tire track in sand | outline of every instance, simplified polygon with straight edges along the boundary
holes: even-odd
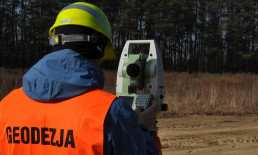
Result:
[[[192,154],[197,154],[202,150],[206,150],[207,154],[216,154],[219,152],[213,149],[218,148],[223,150],[223,147],[230,147],[225,150],[237,150],[240,155],[239,149],[242,149],[244,145],[246,148],[252,145],[257,145],[257,152],[258,150],[258,116],[241,116],[243,117],[235,116],[212,116],[192,115],[192,116],[177,118],[171,118],[159,119],[158,127],[160,127],[159,134],[161,140],[163,153],[164,155],[169,154],[173,154],[179,151],[186,151],[183,153]]]

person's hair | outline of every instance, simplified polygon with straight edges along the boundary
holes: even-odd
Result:
[[[93,59],[98,59],[103,57],[104,55],[104,49],[107,43],[107,39],[101,34],[97,32],[96,31],[86,27],[80,26],[70,25],[66,25],[68,26],[63,26],[56,28],[55,33],[55,35],[62,34],[66,35],[73,34],[96,35],[97,41],[93,43],[93,42],[80,41],[76,42],[67,42],[63,45],[57,45],[53,47],[53,51],[56,51],[64,49],[70,49],[76,52],[77,52],[85,58],[90,60]]]

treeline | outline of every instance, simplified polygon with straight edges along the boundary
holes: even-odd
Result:
[[[112,0],[107,1],[103,0],[89,0],[88,2],[99,6],[105,13],[108,17],[111,24],[113,36],[113,40],[118,60],[104,63],[107,69],[116,69],[122,49],[126,40],[133,39],[155,39],[157,42],[162,53],[164,68],[166,71],[209,72],[215,73],[234,72],[253,72],[258,73],[258,42],[257,38],[258,30],[258,2],[255,0],[218,0],[214,1],[206,0],[122,0],[118,1]],[[76,1],[70,0],[2,0],[0,3],[0,66],[15,68],[19,67],[26,68],[32,65],[43,56],[52,50],[48,43],[48,31],[54,22],[59,11],[65,6]]]

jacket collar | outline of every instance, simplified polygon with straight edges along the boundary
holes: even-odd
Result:
[[[98,68],[85,59],[79,54],[69,49],[66,49],[51,53],[45,56],[29,69],[27,73],[23,77],[23,90],[27,96],[34,100],[41,102],[56,102],[64,100],[84,93],[96,89],[102,89],[104,85],[104,77],[102,71]]]

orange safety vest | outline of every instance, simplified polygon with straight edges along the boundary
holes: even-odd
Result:
[[[43,103],[35,101],[26,96],[26,95],[21,88],[13,91],[0,102],[0,155],[17,155],[21,154],[32,155],[48,155],[52,154],[57,155],[69,155],[73,154],[80,155],[103,155],[104,130],[104,123],[105,117],[113,100],[117,97],[101,90],[94,90],[72,98],[56,103]]]

